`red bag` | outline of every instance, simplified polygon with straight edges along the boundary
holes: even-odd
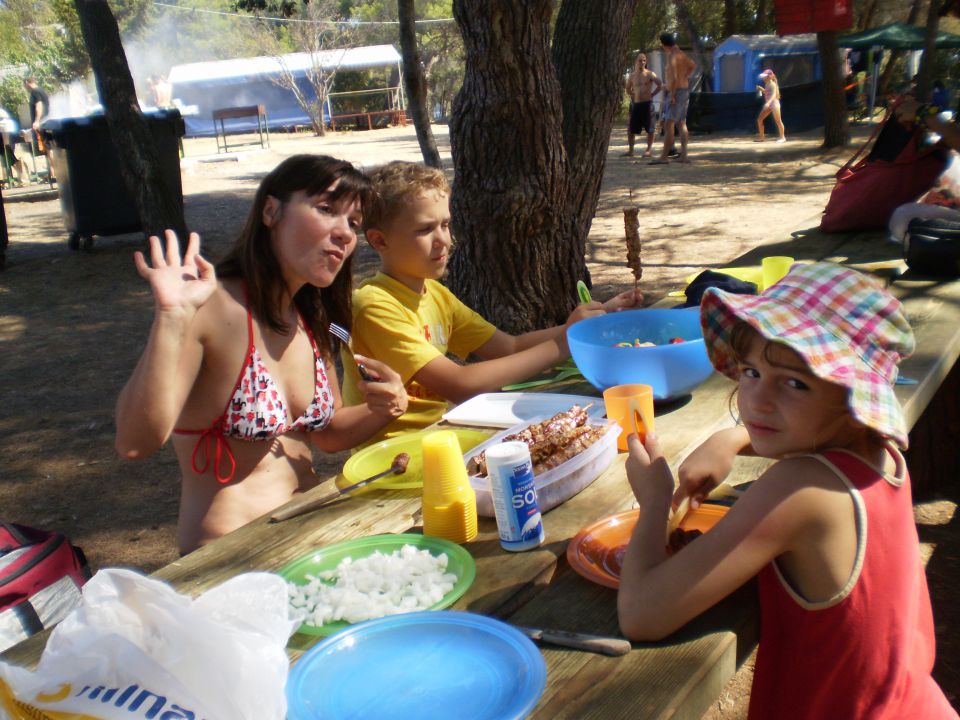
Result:
[[[939,144],[921,147],[924,131],[918,128],[893,161],[865,157],[854,165],[855,161],[876,138],[884,124],[891,121],[892,107],[884,122],[878,125],[871,137],[836,174],[837,181],[828,201],[820,226],[821,230],[828,233],[857,230],[880,229],[886,226],[894,210],[899,206],[913,201],[932,187],[946,166],[948,157]]]
[[[91,576],[87,561],[81,549],[71,545],[65,535],[0,521],[0,652],[5,649],[58,622],[81,600],[80,588]]]

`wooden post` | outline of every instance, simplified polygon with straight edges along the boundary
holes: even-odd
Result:
[[[639,208],[631,205],[623,208],[625,233],[625,240],[627,248],[627,264],[633,272],[635,280],[635,288],[637,287],[642,276],[641,247],[639,233],[639,223],[638,218]]]

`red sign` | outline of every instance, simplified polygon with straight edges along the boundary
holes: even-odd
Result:
[[[775,0],[777,34],[784,35],[848,29],[852,24],[852,0]]]

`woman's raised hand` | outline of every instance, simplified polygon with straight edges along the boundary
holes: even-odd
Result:
[[[185,254],[181,258],[177,235],[169,229],[164,232],[166,249],[157,235],[149,237],[151,262],[148,266],[142,251],[135,252],[134,259],[138,273],[149,282],[158,311],[173,311],[180,310],[194,312],[211,296],[216,287],[216,278],[213,265],[199,255],[199,236],[195,233],[190,234]]]

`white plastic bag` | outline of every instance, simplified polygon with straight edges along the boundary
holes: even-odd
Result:
[[[289,615],[286,581],[271,573],[250,573],[237,576],[194,599],[176,592],[169,585],[128,570],[112,569],[100,571],[84,586],[82,603],[53,630],[35,672],[0,662],[0,719],[5,720],[38,719],[67,720],[128,720],[143,718],[163,720],[283,720],[286,712],[285,687],[289,663],[284,647],[299,621]]]

